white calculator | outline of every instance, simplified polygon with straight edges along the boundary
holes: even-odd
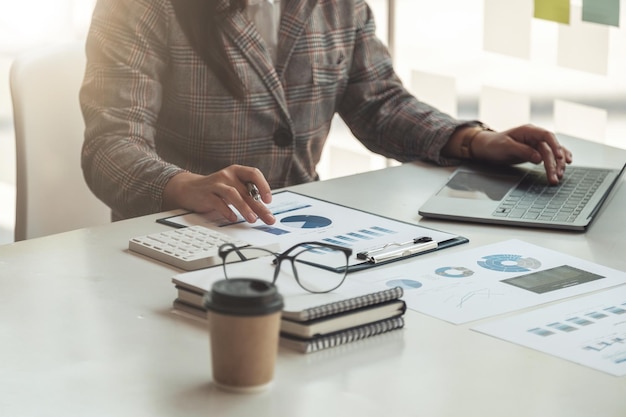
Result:
[[[129,239],[129,249],[133,251],[182,269],[187,271],[205,268],[220,264],[222,260],[218,255],[218,249],[222,244],[230,243],[238,247],[250,246],[250,243],[240,240],[221,232],[201,226],[196,225],[187,227],[169,230]],[[279,250],[279,245],[275,242],[256,246],[272,251]]]

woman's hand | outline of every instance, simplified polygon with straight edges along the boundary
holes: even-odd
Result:
[[[206,176],[187,172],[183,172],[172,177],[165,187],[163,194],[163,210],[168,210],[181,208],[200,213],[216,210],[224,217],[230,221],[236,221],[237,216],[228,205],[232,205],[248,222],[252,223],[260,219],[267,224],[274,224],[275,218],[265,205],[270,203],[272,199],[271,189],[264,176],[257,168],[238,165],[232,165],[224,169]],[[259,190],[262,202],[254,199],[248,192],[247,186],[249,182],[255,184]]]
[[[543,162],[548,180],[551,184],[557,184],[564,175],[566,165],[572,163],[572,153],[560,144],[555,135],[544,129],[531,125],[524,125],[501,132],[496,132],[474,127],[463,128],[456,132],[444,150],[451,156],[462,157],[461,147],[465,145],[472,159],[501,164],[516,164],[526,162],[538,164]],[[460,149],[455,152],[451,149]]]

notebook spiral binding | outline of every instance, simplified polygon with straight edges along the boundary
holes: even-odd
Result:
[[[349,343],[388,332],[400,328],[404,327],[404,319],[401,315],[393,318],[384,320],[345,330],[335,334],[331,334],[311,340],[306,346],[305,353],[312,353],[321,350],[327,349]]]
[[[395,287],[387,290],[348,299],[336,302],[325,304],[307,309],[303,311],[303,320],[307,321],[322,317],[333,315],[367,306],[381,303],[402,297],[403,293],[402,287]]]

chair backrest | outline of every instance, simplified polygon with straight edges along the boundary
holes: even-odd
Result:
[[[91,193],[84,180],[80,164],[80,152],[84,135],[84,123],[80,109],[78,94],[84,74],[86,61],[83,43],[73,42],[26,53],[15,59],[10,70],[10,85],[12,97],[16,144],[16,210],[15,241],[22,240],[110,222],[110,210]]]

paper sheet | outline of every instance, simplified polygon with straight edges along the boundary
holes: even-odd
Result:
[[[467,250],[441,254],[435,257],[425,256],[383,268],[356,273],[348,278],[372,283],[385,282],[389,286],[401,285],[405,290],[404,299],[410,309],[457,324],[464,323],[526,308],[626,283],[626,273],[615,270],[564,254],[518,240],[509,240],[503,242]]]
[[[582,19],[584,21],[607,25],[619,27],[620,15],[620,0],[583,0]]]
[[[610,35],[608,26],[594,24],[581,21],[579,16],[580,8],[575,6],[575,12],[571,14],[577,18],[572,20],[571,25],[559,25],[558,31],[559,35],[559,43],[557,61],[558,65],[569,68],[588,72],[601,75],[606,75],[608,71],[609,53],[609,45]]]
[[[480,107],[479,120],[489,120],[489,125],[497,130],[502,130],[510,128],[512,126],[519,126],[530,123],[531,115],[531,102],[530,95],[488,86],[483,86],[480,97],[479,104]]]
[[[534,17],[559,23],[568,24],[570,20],[570,0],[534,0]]]
[[[483,45],[484,50],[500,54],[517,57],[526,60],[530,58],[531,28],[532,3],[526,0],[485,0],[484,5],[484,22]]]
[[[473,330],[544,352],[617,376],[626,376],[626,286],[621,286],[587,296],[568,300],[558,304],[477,326]]]
[[[356,253],[395,243],[403,243],[422,236],[427,236],[440,243],[455,239],[456,235],[388,218],[288,191],[274,193],[272,202],[268,207],[277,219],[275,225],[267,225],[260,221],[250,225],[240,216],[237,222],[229,222],[220,216],[213,214],[202,215],[193,213],[167,218],[166,222],[182,226],[199,225],[215,229],[247,242],[253,243],[275,241],[280,245],[281,250],[285,250],[296,244],[307,241],[321,241],[341,246],[350,247],[353,251],[353,255],[350,259],[349,265],[363,264],[362,260],[356,258]]]

